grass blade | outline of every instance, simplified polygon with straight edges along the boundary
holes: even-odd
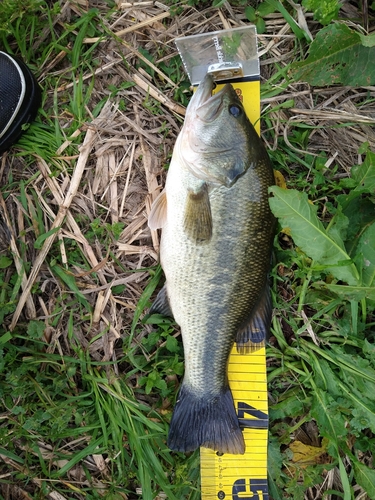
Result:
[[[136,309],[134,313],[131,329],[129,341],[129,345],[130,345],[138,322],[143,312],[149,303],[150,299],[158,284],[162,275],[162,270],[160,264],[156,270],[153,276],[146,287],[141,296],[137,304]]]
[[[74,275],[67,273],[64,269],[57,265],[53,265],[51,268],[52,272],[60,278],[68,287],[72,292],[74,292],[79,302],[88,310],[86,311],[91,311],[91,307],[89,303],[78,287],[75,280]]]

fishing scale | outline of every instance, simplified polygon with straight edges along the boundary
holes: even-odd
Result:
[[[240,423],[243,430],[246,447],[245,455],[220,454],[210,449],[200,447],[201,471],[201,500],[268,500],[267,467],[268,421],[268,409],[265,346],[254,352],[239,354],[235,344],[229,357],[228,372],[229,383]],[[238,28],[207,33],[180,38],[175,41],[186,71],[193,86],[197,87],[207,72],[211,74],[217,84],[214,93],[222,88],[224,84],[231,83],[241,100],[247,115],[260,135],[260,75],[255,26],[247,26]]]

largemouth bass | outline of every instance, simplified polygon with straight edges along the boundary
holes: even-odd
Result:
[[[202,446],[224,453],[244,454],[245,446],[227,377],[227,361],[235,340],[240,351],[263,345],[270,322],[272,310],[267,280],[270,265],[274,223],[268,201],[268,187],[274,183],[273,171],[265,148],[245,113],[243,106],[232,86],[228,84],[212,96],[215,84],[211,76],[206,75],[189,103],[184,124],[176,142],[164,190],[155,201],[149,217],[149,226],[153,229],[162,228],[160,259],[166,278],[166,282],[150,311],[172,316],[181,328],[184,349],[185,371],[170,425],[168,445],[172,450],[187,452]]]

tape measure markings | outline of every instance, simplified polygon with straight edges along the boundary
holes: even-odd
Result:
[[[238,353],[235,345],[229,358],[228,369],[228,378],[240,424],[243,429],[246,450],[244,455],[237,455],[225,454],[221,456],[212,450],[201,448],[201,480],[202,500],[268,500],[267,471],[268,417],[268,400],[265,358],[265,347],[253,353],[243,354]]]

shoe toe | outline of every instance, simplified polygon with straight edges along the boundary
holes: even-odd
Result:
[[[35,117],[37,111],[41,101],[41,94],[40,89],[33,75],[30,70],[23,62],[4,52],[0,52],[0,152],[7,150],[15,142],[16,142],[24,130],[24,125],[31,122]]]

